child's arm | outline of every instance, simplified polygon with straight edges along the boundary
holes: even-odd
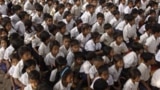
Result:
[[[15,84],[22,88],[25,88],[25,85],[21,83],[18,79],[19,78],[14,78],[14,80]]]

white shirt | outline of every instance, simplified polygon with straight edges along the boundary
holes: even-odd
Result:
[[[64,87],[62,83],[62,80],[61,80],[57,82],[54,87],[53,90],[70,90],[71,87],[70,86]]]
[[[122,69],[121,67],[117,72],[116,66],[115,68],[115,65],[111,65],[113,66],[109,67],[109,73],[112,77],[115,82],[117,82],[121,73]]]
[[[81,6],[74,5],[71,9],[71,12],[74,16],[76,20],[81,14]]]
[[[92,51],[101,50],[102,46],[101,43],[94,43],[94,41],[92,39],[88,41],[85,46],[85,50],[88,51]]]
[[[78,27],[74,27],[70,32],[71,38],[75,38],[76,37],[80,34],[78,30]]]
[[[53,7],[53,6],[54,5],[50,6],[47,4],[45,4],[43,8],[43,13],[48,13],[49,15],[51,11]]]
[[[124,14],[124,10],[126,6],[121,3],[120,3],[118,7],[118,10],[122,16]]]
[[[59,32],[57,32],[55,36],[55,40],[57,40],[60,44],[61,46],[63,43],[63,35]]]
[[[148,38],[147,39],[145,45],[146,45],[148,50],[150,53],[154,53],[155,54],[157,49],[157,45],[158,46],[160,42],[159,37],[157,40],[154,35],[152,35]]]
[[[5,50],[7,50],[3,47],[1,47],[0,50],[0,60],[3,60],[4,58]]]
[[[13,27],[15,27],[15,25],[20,19],[17,14],[13,14],[15,15],[10,16],[11,22]]]
[[[87,42],[91,37],[91,34],[86,35],[85,37],[83,34],[84,33],[80,33],[76,38],[80,43],[82,48],[83,47],[84,47]]]
[[[13,72],[14,74],[15,68],[17,66],[12,65],[9,70],[8,73],[9,75],[13,77]]]
[[[137,26],[133,25],[132,26],[128,23],[124,28],[123,33],[123,37],[126,42],[129,43],[129,40],[130,38],[135,39],[137,38],[137,34],[136,27]]]
[[[80,69],[80,73],[90,74],[89,73],[89,71],[92,66],[92,65],[89,61],[85,61],[82,65]]]
[[[114,16],[113,19],[111,19],[109,23],[113,26],[111,27],[114,27],[115,28],[118,24],[120,21],[121,20],[117,20]]]
[[[24,36],[25,30],[25,26],[23,22],[22,21],[18,21],[15,26],[15,29],[20,36]]]
[[[95,65],[91,65],[93,66],[89,69],[89,73],[90,79],[94,79],[98,74],[97,67],[96,69]]]
[[[100,41],[104,43],[104,44],[109,46],[113,41],[114,40],[113,37],[109,36],[108,33],[104,33],[104,35],[103,33],[100,39]]]
[[[104,29],[103,28],[104,24],[100,25],[97,21],[92,27],[91,32],[98,32],[99,34],[103,34],[104,33]]]
[[[123,57],[124,64],[124,68],[128,68],[135,67],[138,63],[138,58],[135,52],[133,52],[133,51],[129,53]]]
[[[120,22],[116,27],[117,30],[123,31],[124,28],[126,24],[126,21],[124,20]]]
[[[158,17],[158,24],[160,24],[160,14]]]
[[[47,24],[44,20],[41,25],[42,25],[45,31],[49,32],[49,29]]]
[[[66,59],[67,59],[67,63],[70,67],[71,66],[74,60],[74,55],[72,51],[70,51],[67,56]]]
[[[142,63],[137,67],[140,72],[141,72],[141,76],[140,79],[146,81],[148,81],[150,77],[151,70],[151,66],[147,67],[144,63]]]
[[[33,90],[31,84],[29,84],[23,89],[26,90]]]
[[[128,6],[126,6],[124,10],[124,14],[130,14],[132,10],[133,9]]]
[[[44,59],[44,61],[47,66],[51,66],[51,67],[55,66],[55,62],[56,58],[60,56],[64,57],[64,56],[60,51],[56,56],[56,57],[52,55],[51,51],[50,53],[48,53]]]
[[[62,45],[59,50],[61,50],[59,51],[65,55],[63,56],[67,56],[67,54],[68,54],[70,49],[68,49],[68,51],[64,45]]]
[[[4,58],[5,60],[9,60],[10,58],[10,56],[13,52],[15,50],[11,44],[6,50],[4,54]]]
[[[49,53],[50,49],[49,50],[49,45],[46,46],[43,42],[42,42],[39,47],[38,49],[39,55],[40,55],[44,57]]]
[[[121,54],[125,52],[128,52],[128,49],[125,43],[123,42],[119,45],[117,45],[116,41],[112,42],[110,45],[113,49],[115,54]]]
[[[24,66],[24,64],[23,60],[20,60],[17,65],[16,64],[15,70],[13,74],[13,77],[19,79],[20,79],[20,78],[22,74],[22,70]]]
[[[82,19],[83,23],[87,23],[91,25],[92,25],[96,22],[97,18],[96,20],[96,15],[94,14],[90,15],[92,14],[88,11],[85,11],[81,17],[81,21]]]
[[[34,35],[34,38],[32,40],[32,48],[39,47],[41,43],[41,41],[39,37],[36,36],[38,35]]]
[[[25,32],[24,35],[24,43],[27,44],[31,43],[32,39],[34,38],[35,32],[33,30],[31,33]]]
[[[50,77],[49,81],[50,80],[52,82],[54,82],[56,77],[57,71],[58,71],[57,68],[53,70],[52,71]]]
[[[20,82],[21,80],[21,83],[25,84],[23,85],[28,85],[29,83],[28,73],[26,72],[23,74],[22,75],[19,80]]]
[[[160,69],[157,69],[153,74],[151,80],[151,85],[155,87],[160,88],[160,77],[159,79],[160,73]]]
[[[141,0],[141,7],[144,11],[146,8],[146,7],[148,4],[150,0],[145,0],[147,1]]]
[[[29,15],[30,13],[30,15],[34,13],[33,11],[35,10],[34,7],[35,6],[31,3],[29,2],[31,1],[27,0],[24,5],[24,11],[26,11]]]
[[[72,18],[70,22],[67,22],[66,19],[61,20],[66,24],[66,29],[68,34],[73,27],[75,23],[75,22]]]
[[[146,31],[145,27],[145,23],[142,27],[141,25],[141,28],[138,30],[140,34],[144,34],[145,30]]]
[[[109,23],[110,21],[111,20],[112,20],[114,16],[112,14],[109,10],[108,12],[104,12],[105,19],[105,23]]]
[[[58,12],[57,11],[54,15],[54,19],[53,17],[54,21],[58,22],[61,21],[62,21],[63,17],[63,15],[62,15]]]
[[[147,39],[149,36],[146,31],[144,34],[140,36],[139,44],[140,43],[144,45],[145,44]]]
[[[103,13],[103,9],[101,5],[100,5],[96,8],[95,13],[95,14],[102,13]]]
[[[123,90],[138,90],[138,87],[139,83],[133,83],[133,82],[130,78],[125,84],[123,88]]]
[[[43,15],[39,16],[37,13],[33,15],[32,18],[32,22],[36,24],[41,24],[43,21]]]
[[[2,4],[1,6],[0,4],[0,13],[3,15],[7,15],[7,10],[8,8],[6,4]]]

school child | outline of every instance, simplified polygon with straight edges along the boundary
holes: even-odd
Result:
[[[65,35],[66,31],[66,24],[62,21],[61,21],[57,23],[57,26],[59,30],[56,34],[55,36],[55,40],[57,40],[60,44],[61,46],[63,43],[63,36]]]
[[[112,77],[114,82],[113,86],[111,86],[111,89],[120,89],[121,87],[120,78],[119,80],[120,76],[120,75],[122,71],[124,63],[123,62],[123,57],[119,54],[115,55],[114,54],[113,60],[114,64],[113,65],[109,67],[109,73]]]
[[[106,79],[107,80],[109,76],[108,67],[105,65],[103,65],[99,67],[98,70],[98,76],[93,79],[95,80],[93,80],[91,85],[90,88],[93,89],[94,89],[94,84],[96,80],[101,79],[105,80],[106,83]],[[107,84],[107,86],[108,86],[108,85]]]
[[[134,8],[138,10],[141,8],[141,1],[139,0],[135,0],[135,4]]]
[[[36,10],[35,14],[32,16],[32,20],[33,24],[41,24],[43,21],[43,6],[41,6],[38,2],[35,6],[35,10]]]
[[[109,23],[113,26],[111,27],[115,28],[117,26],[120,21],[120,14],[118,10],[115,10],[113,13],[114,17],[113,15],[112,21],[111,19]]]
[[[38,25],[34,25],[34,29],[36,32],[36,33],[33,38],[31,42],[32,43],[32,47],[35,52],[38,53],[38,49],[41,43],[40,36],[40,34],[43,30],[43,26],[40,24],[36,24]]]
[[[29,14],[28,16],[27,12],[23,11],[21,11],[18,15],[20,19],[21,20],[17,22],[15,26],[15,29],[20,36],[24,36],[25,29],[25,25],[24,24],[25,20],[28,20],[29,18]]]
[[[59,1],[55,0],[53,2],[53,6],[50,12],[50,16],[51,14],[54,18],[54,16],[57,10],[58,4],[59,6]]]
[[[100,66],[104,65],[102,64],[104,63],[102,58],[97,56],[98,57],[93,58],[92,66],[90,67],[89,72],[89,76],[92,81],[94,80],[94,77],[95,79],[98,75],[98,70],[97,70]]]
[[[18,15],[19,13],[22,9],[23,8],[19,5],[14,5],[12,8],[12,10],[14,14],[10,16],[11,22],[13,27],[15,27],[15,25],[20,19]]]
[[[76,38],[80,43],[81,45],[82,50],[85,46],[87,42],[91,37],[90,30],[91,32],[90,25],[86,23],[87,24],[82,24],[81,31],[82,31]]]
[[[69,67],[65,67],[60,74],[61,78],[55,85],[53,88],[55,90],[70,90],[72,85],[73,79],[73,73]]]
[[[25,46],[23,46],[19,48],[18,53],[20,57],[21,60],[19,61],[15,68],[15,70],[13,74],[14,81],[17,86],[21,88],[24,88],[26,86],[20,81],[19,80],[22,74],[22,70],[24,66],[24,61],[26,61],[30,59],[31,59],[31,53],[29,48]]]
[[[43,58],[44,57],[49,53],[49,45],[50,39],[50,35],[47,31],[43,31],[40,33],[40,37],[41,43],[38,49],[39,56],[40,54]]]
[[[99,1],[99,5],[95,10],[95,14],[102,13],[106,12],[105,11],[104,9],[106,2],[105,0],[99,0],[98,3]]]
[[[56,67],[55,66],[55,59],[60,56],[64,57],[64,54],[61,52],[59,50],[60,45],[58,41],[54,40],[52,41],[50,41],[50,51],[46,56],[44,59],[45,64],[49,67],[49,69]]]
[[[131,12],[133,8],[133,2],[132,1],[128,1],[128,5],[126,6],[124,10],[124,14],[131,14]]]
[[[103,28],[104,28],[105,33],[102,34],[100,38],[100,40],[104,45],[108,45],[108,47],[111,43],[111,41],[112,43],[114,39],[113,38],[113,32],[114,32],[112,28],[111,24],[107,23],[108,24],[105,24]]]
[[[91,32],[98,32],[99,34],[103,34],[104,32],[104,27],[103,29],[104,25],[104,14],[100,13],[98,13],[97,16],[97,21],[92,27]]]
[[[67,63],[67,61],[64,57],[60,56],[56,58],[55,63],[56,68],[52,70],[50,76],[49,81],[52,82],[52,86],[53,86],[59,81],[61,77],[60,76],[60,72],[66,67]]]
[[[158,29],[160,26],[159,24],[155,24],[152,29],[152,35],[148,38],[147,39],[145,45],[145,50],[146,50],[151,53],[154,53],[155,55],[157,48],[157,47],[159,44],[159,39],[158,39],[160,36],[160,30]]]
[[[53,0],[45,0],[47,1],[45,5],[44,4],[43,13],[48,13],[49,15],[53,7]]]
[[[123,31],[123,35],[124,41],[128,44],[132,43],[133,41],[137,39],[137,33],[136,29],[135,20],[133,16],[131,14],[128,18],[128,22],[125,26]]]
[[[138,90],[139,88],[138,87],[141,75],[140,71],[137,69],[132,69],[130,72],[130,77],[124,85],[123,90]]]
[[[63,40],[63,45],[60,46],[60,52],[64,54],[65,58],[69,52],[70,48],[70,45],[71,39],[68,35],[64,35]]]
[[[60,21],[62,21],[63,17],[63,13],[65,8],[65,5],[63,4],[59,4],[58,7],[58,11],[55,13],[53,18],[54,22],[55,23],[56,23]]]
[[[37,89],[40,82],[40,73],[38,71],[34,70],[30,72],[28,76],[29,76],[29,84],[23,89],[26,90],[36,90]]]
[[[33,2],[34,4],[34,0],[27,0],[24,4],[24,8],[23,6],[24,10],[25,11],[29,14],[31,15],[34,14],[34,10],[35,10],[34,6]]]
[[[55,38],[56,33],[58,32],[58,28],[57,25],[53,24],[52,24],[47,28],[49,29],[49,33],[51,36],[51,40],[54,40]]]
[[[96,21],[96,14],[94,12],[95,7],[91,4],[88,4],[86,7],[86,9],[84,13],[83,13],[81,17],[80,17],[83,22],[84,23],[88,23],[89,25],[93,25]]]
[[[85,0],[83,1],[82,2],[82,13],[86,12],[84,11],[87,10],[87,5],[91,4],[92,1],[90,0]]]
[[[43,16],[43,20],[44,20],[41,25],[42,25],[45,31],[49,32],[49,28],[48,30],[49,25],[53,24],[53,20],[51,15],[47,13],[46,12]]]
[[[95,82],[93,88],[94,86],[94,90],[106,90],[108,85],[107,86],[107,82],[103,79],[99,78],[101,79],[97,79]]]
[[[0,62],[1,64],[4,60],[4,56],[6,48],[9,46],[9,42],[7,37],[1,37],[0,40],[0,47],[1,45],[0,52]]]
[[[127,2],[124,0],[120,0],[120,4],[118,6],[118,11],[120,12],[120,16],[123,17],[124,13],[124,10],[126,6],[125,3]]]
[[[77,19],[76,21],[76,25],[72,30],[71,28],[70,35],[71,38],[76,38],[76,36],[77,36],[81,33],[82,21],[81,19]]]
[[[6,4],[5,5],[5,0],[1,0],[0,3],[0,13],[3,15],[8,15],[8,8]]]
[[[63,20],[62,20],[66,25],[66,34],[69,34],[70,31],[73,27],[75,23],[75,22],[72,17],[72,15],[70,11],[65,11],[64,13]]]
[[[113,49],[116,55],[117,54],[125,54],[129,51],[126,45],[123,41],[123,34],[121,32],[117,32],[117,34],[116,32],[114,36],[115,40],[114,38],[115,42],[114,40],[110,45]]]
[[[154,60],[155,56],[155,55],[151,53],[146,52],[145,54],[144,52],[143,62],[141,63],[140,64],[137,68],[141,73],[140,81],[141,79],[139,87],[141,89],[145,89],[143,88],[147,89],[151,89],[149,85],[149,80],[151,76],[150,74],[151,72],[151,65],[155,64],[155,58]]]
[[[160,88],[159,82],[160,80],[159,76],[160,74],[160,69],[158,68],[153,74],[151,79],[151,83],[150,83],[152,87],[152,90],[159,90]]]
[[[29,80],[28,75],[31,71],[35,70],[36,64],[34,60],[30,59],[31,60],[24,61],[24,66],[22,70],[22,74],[20,78],[19,77],[19,81],[21,81],[24,85],[28,85],[29,84]]]
[[[71,47],[71,49],[67,55],[66,60],[67,58],[67,65],[71,66],[74,60],[74,53],[78,52],[79,50],[80,52],[80,45],[79,41],[78,41],[74,39],[75,40],[71,40],[70,49]]]
[[[145,33],[140,36],[139,44],[140,43],[144,45],[146,42],[147,38],[149,38],[152,32],[152,25],[149,23],[148,22],[145,26]]]
[[[85,50],[88,51],[95,51],[96,55],[100,55],[104,52],[101,50],[102,46],[100,42],[100,34],[97,32],[93,32],[91,36],[91,38],[85,45]]]
[[[66,2],[68,3],[64,4],[66,8],[65,8],[64,12],[69,11],[71,11],[72,5],[70,2]]]
[[[72,12],[73,17],[75,20],[79,18],[77,17],[80,17],[81,13],[81,1],[79,0],[74,0],[74,4],[71,9],[71,14]]]

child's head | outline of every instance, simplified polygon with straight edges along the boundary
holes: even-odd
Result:
[[[13,52],[10,57],[11,61],[11,65],[12,65],[16,66],[20,59],[18,53],[17,52]]]
[[[73,80],[73,74],[72,70],[68,67],[65,67],[62,71],[60,75],[61,75],[61,79],[63,84],[64,82],[63,86],[67,87],[67,86],[72,84]]]
[[[116,10],[112,12],[116,19],[118,20],[120,17],[120,12],[117,10]]]
[[[136,18],[138,14],[138,10],[137,9],[133,9],[131,13],[131,16],[132,14],[134,18]]]
[[[43,6],[38,3],[37,4],[35,7],[36,10],[39,16],[40,15],[43,13]]]
[[[10,38],[10,45],[12,45],[15,50],[15,51],[19,49],[20,47],[24,45],[24,40],[20,38],[16,38],[11,40]]]
[[[10,31],[12,27],[10,18],[6,17],[4,19],[3,17],[2,24],[2,25],[7,32],[9,32]]]
[[[126,2],[126,0],[120,0],[120,2],[124,5]]]
[[[147,52],[143,53],[143,58],[142,56],[144,63],[145,63],[149,65],[151,65],[155,64],[155,55],[151,53]]]
[[[45,13],[43,17],[45,21],[48,26],[52,24],[53,24],[53,18],[50,14],[46,13]]]
[[[98,68],[104,64],[104,60],[101,58],[103,57],[97,56],[94,58],[93,59],[93,66],[94,64],[96,68]]]
[[[42,31],[40,34],[40,39],[43,43],[48,44],[50,40],[50,34],[46,31]]]
[[[148,23],[146,23],[145,27],[146,33],[147,31],[149,35],[150,34],[152,33],[152,24]]]
[[[150,10],[149,16],[150,15],[152,17],[156,17],[156,11],[154,10]]]
[[[96,55],[95,52],[90,51],[90,53],[89,51],[85,57],[86,57],[86,60],[91,61],[94,59]]]
[[[48,7],[49,5],[50,7],[53,3],[53,0],[47,0]]]
[[[67,65],[67,61],[64,57],[60,56],[56,58],[55,62],[55,66],[60,70],[66,66]]]
[[[53,56],[55,56],[59,53],[59,49],[60,45],[58,41],[54,40],[50,42],[50,50]]]
[[[99,79],[97,79],[94,84],[93,86],[94,90],[106,90],[108,85],[106,81],[107,80],[105,80],[101,78]]]
[[[156,38],[160,37],[160,32],[159,27],[160,29],[160,24],[155,24],[154,26],[153,24],[152,31],[152,32]]]
[[[70,44],[72,52],[74,52],[74,53],[79,51],[80,47],[80,44],[78,40],[74,39],[72,40],[71,41],[71,46]]]
[[[92,34],[91,32],[92,41],[93,39],[94,43],[99,43],[100,41],[100,34],[97,32],[93,32]]]
[[[26,20],[25,22],[24,20],[25,30],[27,33],[31,33],[32,31],[32,21],[30,20]]]
[[[141,5],[141,1],[139,0],[135,0],[135,5],[139,8]]]
[[[42,25],[40,24],[36,24],[35,26],[34,24],[34,30],[36,31],[38,38],[40,35],[40,34],[44,29]]]
[[[95,6],[91,4],[89,4],[86,6],[86,10],[87,10],[92,14],[93,14],[95,10]]]
[[[117,44],[120,45],[123,41],[123,36],[122,32],[117,32],[114,34],[114,38]]]
[[[88,35],[90,33],[91,29],[90,25],[86,23],[84,25],[83,23],[81,29],[84,36]]]
[[[22,9],[23,8],[19,5],[14,5],[12,8],[13,13],[14,13],[18,14]]]
[[[135,17],[133,15],[129,15],[127,19],[127,21],[130,22],[128,23],[132,25],[135,24]]]
[[[4,0],[0,0],[0,5],[4,4],[6,2]]]
[[[53,24],[48,27],[50,33],[55,36],[58,31],[57,28],[57,26]]]
[[[29,73],[34,70],[35,70],[36,66],[36,62],[32,59],[28,59],[30,60],[24,61],[24,66],[22,70],[22,73],[26,73],[25,72]]]
[[[65,5],[63,4],[59,4],[58,6],[58,10],[61,15],[64,11],[65,7]]]
[[[99,0],[99,4],[103,6],[105,6],[106,2],[106,0]]]
[[[132,80],[134,83],[138,83],[140,81],[141,73],[137,68],[134,68],[130,70],[130,76]]]
[[[104,29],[109,35],[113,34],[113,29],[111,24],[107,23],[106,23],[103,28],[104,28]]]
[[[8,36],[8,34],[7,30],[3,29],[0,29],[0,37],[4,37]]]
[[[103,65],[98,68],[98,73],[101,78],[105,80],[107,80],[109,76],[108,68],[107,65]]]
[[[74,58],[76,64],[81,65],[83,63],[84,57],[83,53],[81,52],[76,52],[75,54],[74,52],[74,56],[75,60]]]
[[[64,20],[65,18],[67,22],[70,22],[72,18],[72,15],[70,11],[65,11],[63,16]]]
[[[133,1],[131,0],[128,1],[128,5],[131,9],[133,6]]]
[[[100,13],[98,13],[97,16],[97,21],[101,26],[104,21],[104,14]]]
[[[79,30],[81,28],[83,23],[81,19],[77,19],[76,21],[76,25],[78,28]]]
[[[29,19],[29,16],[27,12],[23,11],[21,11],[18,15],[18,16],[20,19],[25,21],[25,20]]]
[[[137,42],[133,42],[131,46],[132,50],[133,51],[137,53],[137,54],[141,54],[143,51],[143,45]]]
[[[104,48],[103,46],[103,52],[105,56],[112,57],[114,56],[114,52],[113,48],[109,46],[105,46]]]
[[[68,35],[64,35],[63,38],[63,45],[67,48],[69,48],[71,40],[70,36]]]
[[[31,57],[31,50],[26,46],[21,46],[18,51],[19,57],[24,61],[31,59],[32,55]]]
[[[107,3],[107,7],[110,12],[112,12],[116,10],[116,6],[112,3]]]
[[[7,36],[3,37],[0,38],[1,42],[0,40],[0,46],[4,48],[7,48],[9,44],[9,41]]]
[[[66,4],[66,8],[70,11],[72,7],[72,4],[68,2]]]
[[[77,6],[81,5],[81,1],[79,0],[74,0],[74,1]]]
[[[57,26],[59,30],[60,33],[63,34],[66,32],[66,25],[63,21],[59,21],[57,24]]]
[[[31,85],[32,89],[36,90],[40,80],[40,73],[38,71],[34,70],[30,72],[29,75],[29,81]]]
[[[116,68],[123,68],[124,64],[122,55],[118,54],[116,55],[114,55],[113,59],[114,65],[115,63]]]

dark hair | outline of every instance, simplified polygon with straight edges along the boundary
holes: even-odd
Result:
[[[112,3],[107,3],[107,8],[110,9],[115,7],[116,6]]]
[[[64,35],[63,38],[63,40],[66,39],[72,40],[71,39],[69,35]]]
[[[26,29],[25,28],[26,32],[31,33],[32,31],[32,21],[30,20],[25,20],[24,24]]]
[[[128,21],[129,14],[125,14],[124,16],[124,20],[127,20]]]
[[[13,5],[12,8],[12,10],[14,13],[17,12],[17,11],[22,9],[23,8],[19,5]]]
[[[34,29],[36,32],[40,32],[44,30],[43,26],[40,24],[36,24],[35,26],[34,24]]]
[[[103,62],[103,60],[101,56],[95,56],[93,59],[93,61]]]
[[[153,24],[152,32],[153,34],[158,33],[160,32],[159,27],[160,29],[160,24],[155,24],[154,26]]]
[[[11,62],[12,60],[13,59],[17,59],[19,62],[20,58],[17,52],[16,51],[14,52],[10,55]]]
[[[72,39],[71,42],[71,47],[75,46],[76,45],[80,45],[79,41],[75,39]]]
[[[36,11],[42,12],[43,10],[43,6],[38,3],[35,3],[35,7]]]
[[[9,17],[6,17],[2,19],[2,23],[1,24],[5,30],[6,25],[9,23],[11,23],[11,21]]]
[[[91,51],[89,51],[86,56],[86,60],[93,60],[94,59],[96,55],[95,52]]]
[[[38,71],[34,70],[30,72],[29,75],[29,79],[35,80],[39,81],[40,79],[40,73]]]
[[[24,66],[22,70],[22,73],[25,73],[27,68],[31,67],[32,66],[36,66],[36,62],[32,59],[31,59],[24,61]]]
[[[82,24],[81,30],[84,31],[87,29],[91,28],[91,26],[87,23],[83,23],[85,24]]]
[[[76,61],[79,57],[80,58],[84,59],[84,56],[82,52],[75,52],[74,54],[74,58]]]
[[[94,8],[94,5],[90,4],[89,3],[86,7],[86,10],[93,8]]]
[[[68,76],[69,75],[73,73],[71,69],[69,68],[71,67],[66,66],[68,67],[66,67],[62,70],[60,76],[61,74],[62,82],[64,79],[65,81]]]
[[[65,18],[70,15],[71,15],[71,12],[69,11],[65,11],[63,17],[64,18]]]
[[[131,13],[131,15],[133,15],[138,14],[138,10],[137,9],[133,9]]]
[[[77,19],[76,21],[76,25],[80,25],[78,24],[83,23],[81,19]]]
[[[135,0],[135,5],[139,3],[141,3],[140,0]]]
[[[9,41],[7,36],[3,36],[5,37],[1,37],[0,39],[2,42],[2,40],[6,41],[8,47],[9,45]]]
[[[132,79],[136,79],[136,78],[141,76],[141,72],[136,68],[132,68],[130,71],[130,76]]]
[[[56,46],[60,47],[60,45],[58,41],[54,40],[53,39],[50,43],[50,52],[52,50],[54,46]]]
[[[106,3],[106,0],[99,0],[99,4],[101,5]]]
[[[127,19],[128,22],[130,22],[134,20],[135,19],[133,15],[129,15]]]
[[[108,66],[107,65],[103,65],[99,67],[98,70],[98,74],[100,75],[104,72],[106,72],[104,71],[108,72]]]
[[[146,23],[145,27],[146,31],[151,30],[153,26],[152,24],[148,23]]]
[[[24,40],[20,38],[16,38],[12,40],[11,39],[10,43],[13,47],[15,50],[16,51],[18,49],[20,49],[18,48],[24,45]]]
[[[48,28],[50,33],[51,33],[57,30],[57,26],[53,24],[51,26],[50,24]]]
[[[118,37],[123,37],[123,33],[121,32],[116,32],[113,36],[116,41]]]
[[[92,32],[91,35],[92,39],[95,40],[99,37],[100,37],[100,34],[97,32]]]
[[[18,33],[12,33],[9,37],[9,41],[11,42],[16,39],[20,37]]]
[[[150,13],[148,14],[152,14],[155,13],[156,15],[156,11],[154,10],[150,10]]]
[[[94,90],[105,90],[108,86],[107,82],[105,82],[107,81],[101,78],[99,79],[97,79],[94,84],[94,86],[93,84]]]
[[[114,16],[117,15],[121,14],[120,13],[118,10],[114,10],[112,13]]]
[[[58,29],[60,30],[67,25],[62,21],[59,21],[57,24]]]
[[[28,13],[24,11],[21,11],[18,15],[18,16],[22,21],[24,19],[27,14],[28,16]]]
[[[139,9],[138,12],[139,16],[140,15],[144,13],[144,10],[143,9]]]
[[[120,61],[123,61],[123,59],[122,55],[118,54],[117,54],[113,56],[113,62],[116,63]]]
[[[31,50],[26,46],[21,46],[18,50],[19,57],[21,57],[27,52],[31,52]]]
[[[110,53],[113,49],[113,48],[109,46],[105,46],[104,45],[103,50],[104,55],[110,55]]]
[[[131,45],[132,50],[136,52],[139,51],[143,49],[143,45],[137,42],[133,42]]]
[[[63,67],[61,66],[67,65],[67,61],[64,57],[60,56],[56,58],[55,63],[56,67],[58,68],[59,67]]]
[[[144,62],[147,62],[153,59],[154,58],[154,54],[153,53],[145,52],[144,52],[142,56]]]
[[[103,18],[104,20],[104,14],[100,13],[98,13],[97,16],[97,18]]]
[[[43,19],[45,20],[52,19],[52,16],[50,14],[46,13],[43,14]]]
[[[112,28],[112,25],[108,23],[106,23],[105,25],[104,23],[104,28],[103,26],[104,30],[108,30],[108,29]]]
[[[50,37],[50,34],[46,31],[42,31],[40,34],[40,38],[42,42],[46,42],[46,39],[47,41]]]
[[[58,10],[63,9],[61,8],[65,8],[65,5],[63,4],[59,4],[58,6]]]

